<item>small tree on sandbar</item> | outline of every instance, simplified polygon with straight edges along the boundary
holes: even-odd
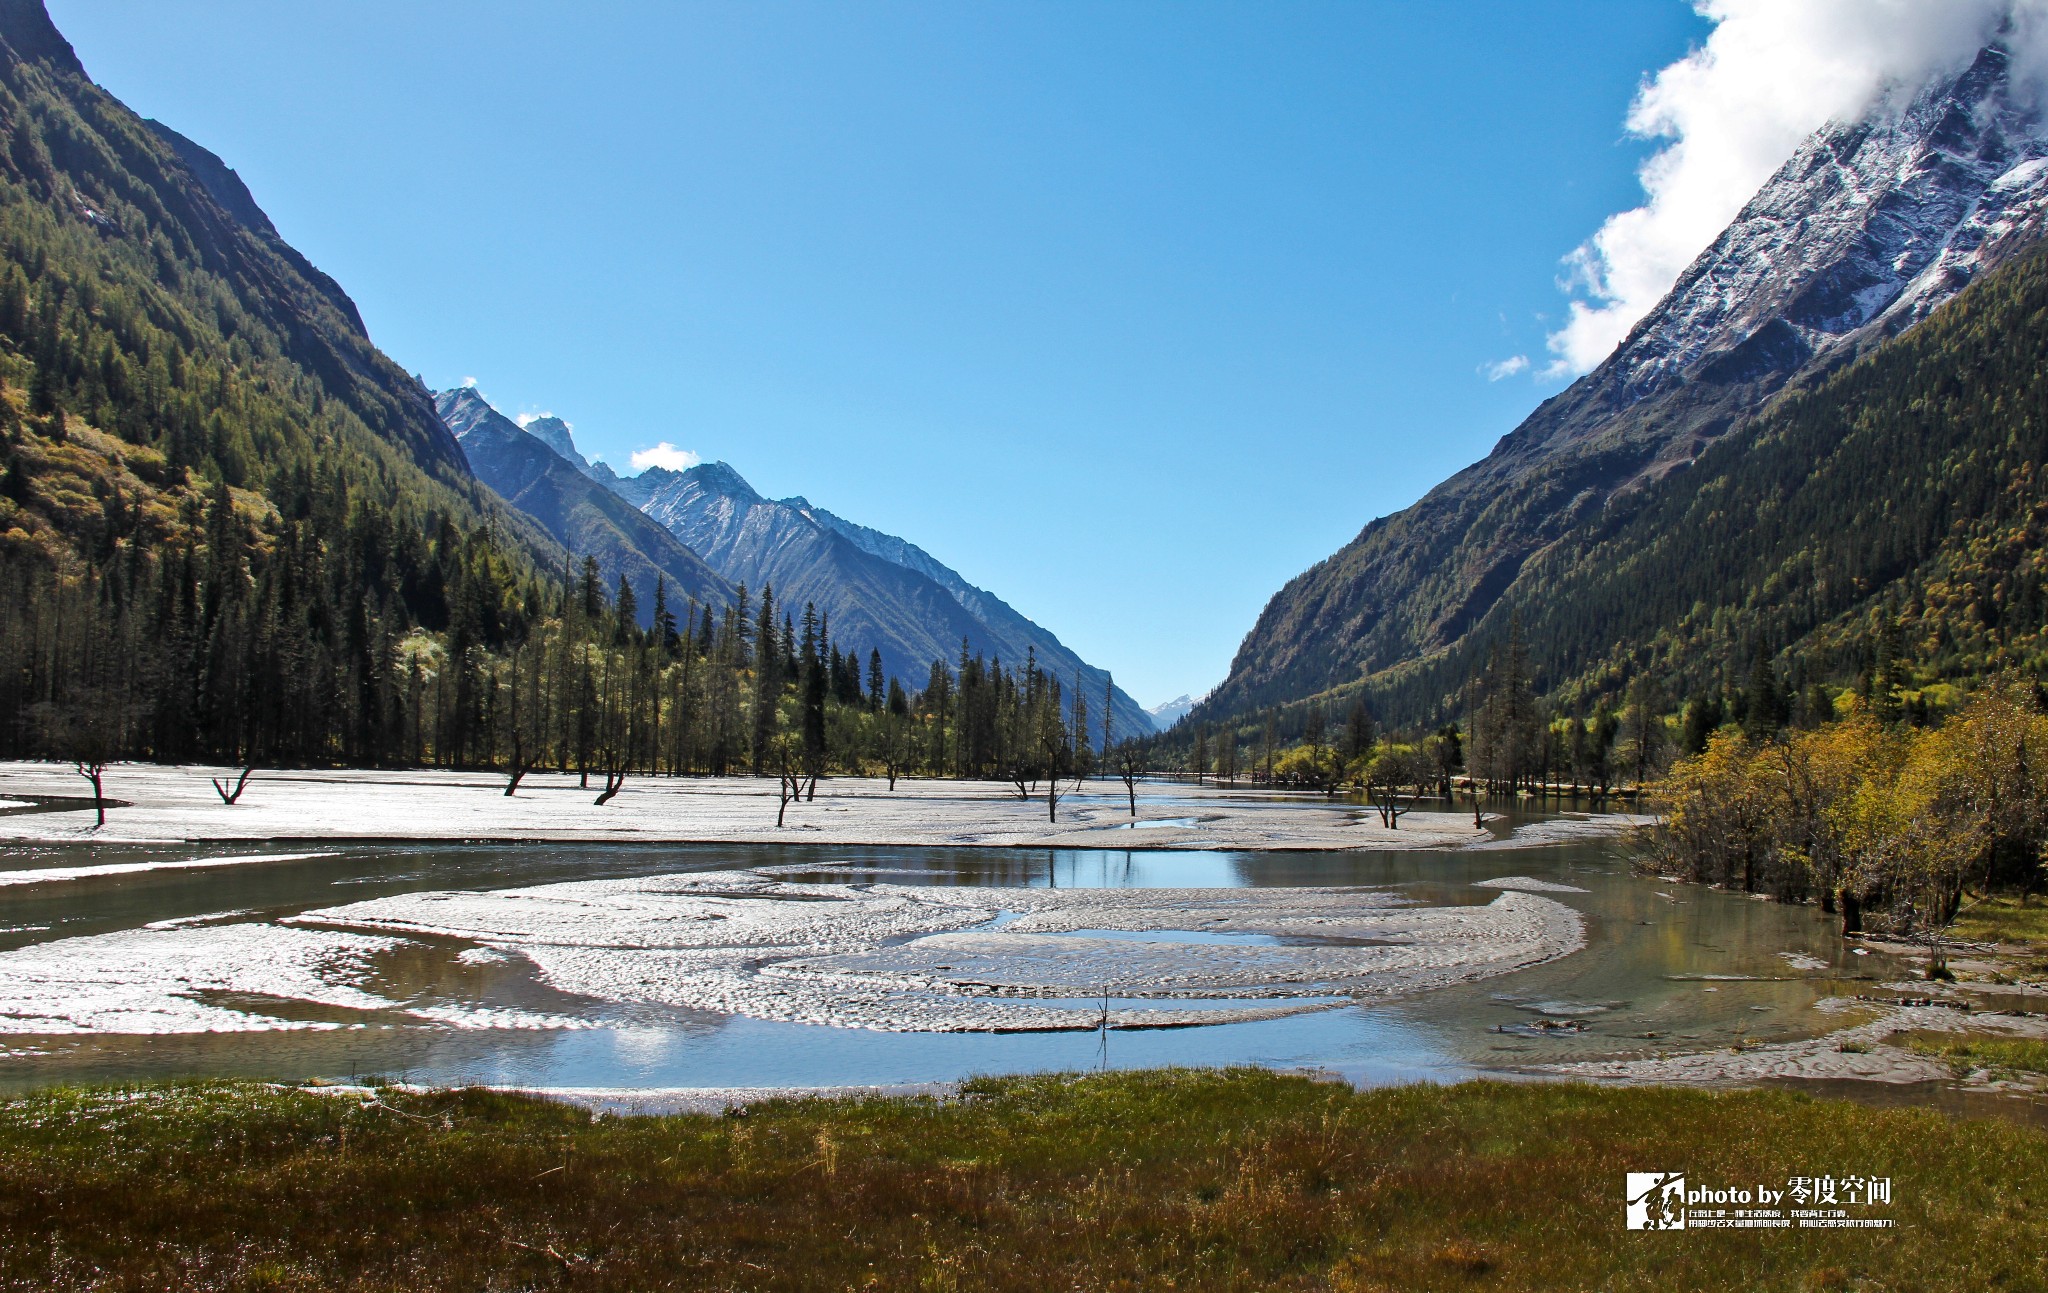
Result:
[[[1398,829],[1399,818],[1413,809],[1431,772],[1410,750],[1389,746],[1375,755],[1368,766],[1366,780],[1368,795],[1384,826],[1391,830]],[[1410,791],[1404,804],[1402,796],[1404,788]]]
[[[96,690],[59,703],[46,702],[35,706],[30,715],[47,756],[73,763],[77,773],[91,785],[97,830],[107,823],[103,777],[120,749],[124,709],[111,697]]]
[[[1136,818],[1135,791],[1136,782],[1146,769],[1146,760],[1142,747],[1134,740],[1128,738],[1117,747],[1115,759],[1117,774],[1126,787],[1131,818]]]
[[[892,792],[901,773],[912,757],[911,725],[908,698],[899,681],[891,679],[888,686],[886,703],[879,717],[877,752],[888,780],[888,787]]]

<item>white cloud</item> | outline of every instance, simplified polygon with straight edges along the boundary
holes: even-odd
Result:
[[[520,428],[524,429],[536,421],[552,415],[548,413],[523,412],[515,416],[514,421]]]
[[[465,376],[461,381],[460,385],[464,388],[469,388],[473,389],[477,387],[478,379],[473,376]]]
[[[1483,364],[1480,370],[1489,382],[1496,382],[1523,372],[1530,367],[1530,360],[1526,355],[1518,354],[1508,358]]]
[[[670,443],[663,441],[652,447],[633,451],[630,456],[631,465],[637,471],[643,471],[650,467],[659,467],[680,471],[696,465],[702,460],[696,453],[678,448]]]
[[[1627,129],[1640,138],[1669,140],[1639,170],[1646,203],[1613,216],[1567,259],[1566,291],[1575,293],[1567,322],[1547,339],[1555,359],[1544,375],[1568,376],[1589,370],[1605,358],[1803,139],[1830,120],[1859,117],[1887,96],[1910,94],[1936,75],[1959,71],[2010,17],[2026,72],[2048,71],[2048,0],[1695,0],[1695,8],[1715,25],[1706,42],[1644,83],[1628,113]]]

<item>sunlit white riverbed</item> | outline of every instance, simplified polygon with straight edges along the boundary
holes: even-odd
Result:
[[[77,975],[67,948],[98,960],[107,1009],[75,1030],[0,1035],[0,1082],[9,1086],[198,1074],[343,1078],[367,1075],[552,1087],[829,1086],[942,1082],[977,1073],[1118,1066],[1253,1063],[1330,1069],[1362,1082],[1458,1077],[1502,1067],[1812,1035],[1841,1023],[1809,1007],[1885,976],[1875,957],[1852,955],[1815,911],[1633,878],[1607,842],[1458,852],[1276,853],[768,846],[338,846],[320,855],[230,866],[127,870],[129,863],[186,862],[234,850],[105,847],[0,850],[0,870],[68,869],[71,879],[0,889],[0,996],[22,993],[6,964]],[[773,1018],[750,997],[735,1011],[708,1008],[683,965],[661,984],[610,948],[593,960],[589,934],[561,935],[562,901],[622,893],[637,903],[711,873],[744,872],[768,896],[841,895],[916,913],[906,928],[807,963],[807,994],[786,1011],[863,1027]],[[1526,968],[1501,967],[1459,933],[1435,939],[1455,973],[1395,982],[1415,968],[1415,912],[1483,922],[1488,911],[1567,911],[1584,944]],[[942,1011],[926,1016],[818,1013],[854,982],[881,984],[877,1001],[971,969],[989,989],[966,996],[948,982]],[[1015,1025],[1020,1007],[1044,1013],[1060,1031],[921,1031],[972,1010]],[[169,944],[206,967],[188,991],[150,978],[149,950]],[[511,928],[512,891],[544,894],[556,925]],[[1052,890],[1174,890],[1170,917],[1140,895],[1058,896]],[[470,923],[421,921],[418,912],[454,904]],[[1297,894],[1275,890],[1339,890],[1341,910]],[[1014,968],[1016,948],[1046,950],[1028,975]],[[1405,994],[1385,999],[1371,989],[1382,969]],[[1142,976],[1193,973],[1179,993]],[[1191,1010],[1234,1020],[1180,1028]]]

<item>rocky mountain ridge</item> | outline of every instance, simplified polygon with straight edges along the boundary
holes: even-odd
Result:
[[[628,478],[582,456],[567,422],[551,417],[530,420],[523,429],[530,444],[551,451],[565,467],[636,509],[673,542],[714,571],[727,586],[772,587],[780,605],[794,616],[809,602],[828,618],[834,640],[863,654],[879,649],[886,669],[912,687],[922,686],[933,660],[956,661],[962,644],[1013,665],[1032,657],[1069,687],[1082,686],[1091,706],[1090,734],[1100,743],[1101,703],[1111,678],[991,592],[977,587],[913,543],[838,516],[799,497],[775,501],[760,494],[729,463],[703,463],[681,471],[655,466]],[[558,473],[545,493],[530,496],[522,474],[533,470],[527,457],[519,457],[517,471],[478,464],[479,475],[508,496],[552,498],[565,488]],[[1116,737],[1145,736],[1156,730],[1150,715],[1119,688],[1111,692]],[[474,404],[489,408],[478,396],[455,391],[438,397],[467,449],[476,438]],[[514,425],[493,412],[493,451],[503,454],[503,429]],[[617,547],[617,537],[595,526],[585,529],[587,539]],[[658,565],[645,541],[629,545]],[[587,550],[564,538],[573,552]]]
[[[436,408],[444,424],[454,433],[472,471],[506,501],[533,520],[574,557],[595,556],[608,588],[624,577],[633,588],[643,621],[652,615],[657,579],[664,581],[670,607],[678,611],[688,599],[720,607],[731,600],[734,589],[696,553],[592,476],[579,456],[564,456],[549,437],[519,426],[499,413],[471,386],[436,393]],[[560,436],[575,455],[564,425]]]
[[[808,601],[830,616],[835,639],[882,651],[886,668],[909,681],[923,680],[933,660],[955,662],[963,644],[1016,666],[1030,656],[1072,688],[1079,683],[1092,706],[1091,732],[1099,743],[1102,700],[1109,676],[1081,659],[1056,637],[909,542],[845,520],[800,498],[773,501],[759,494],[729,464],[714,461],[677,472],[662,469],[644,509],[734,582],[772,585],[786,608],[797,611]],[[1119,688],[1113,692],[1114,731],[1122,736],[1149,735],[1154,729],[1148,714]]]
[[[1741,428],[1789,384],[1808,384],[1920,320],[2037,235],[2048,203],[2048,158],[2035,109],[2014,89],[2008,50],[1994,43],[1959,74],[1937,81],[1903,103],[1883,103],[1862,121],[1829,125],[1804,142],[1604,363],[1538,408],[1482,461],[1456,474],[1405,511],[1371,522],[1351,543],[1286,585],[1266,606],[1239,649],[1229,676],[1199,711],[1217,716],[1310,695],[1430,658],[1460,642],[1516,584],[1526,563],[1575,526],[1591,522],[1617,494],[1683,470],[1710,446]]]

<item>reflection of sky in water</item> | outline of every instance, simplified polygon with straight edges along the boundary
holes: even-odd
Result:
[[[308,861],[169,872],[0,892],[0,948],[233,910],[259,920],[382,894],[435,889],[484,889],[692,870],[773,867],[782,879],[960,886],[1161,887],[1359,886],[1386,889],[1427,905],[1486,903],[1498,895],[1473,881],[1516,874],[1580,886],[1587,894],[1548,894],[1588,915],[1586,950],[1544,965],[1411,998],[1227,1025],[1136,1031],[989,1034],[886,1033],[584,1001],[539,983],[524,959],[478,963],[459,940],[426,940],[377,962],[375,990],[410,1002],[461,1001],[585,1016],[600,1028],[472,1031],[378,1024],[333,1032],[0,1040],[0,1085],[217,1073],[290,1077],[382,1074],[441,1082],[473,1081],[572,1086],[828,1085],[935,1081],[993,1072],[1161,1065],[1261,1064],[1324,1067],[1367,1082],[1456,1077],[1489,1067],[1810,1036],[1839,1022],[1808,1009],[1820,997],[1869,989],[1843,976],[1883,977],[1882,957],[1850,957],[1818,911],[1632,878],[1606,843],[1495,852],[1267,853],[810,846],[362,846]],[[11,869],[194,857],[196,849],[108,846],[0,850],[0,867]],[[1266,936],[1088,931],[1098,937],[1266,944]],[[1584,1031],[1532,1029],[1537,1019],[1584,1023]],[[1798,971],[1782,954],[1810,957],[1825,969]]]
[[[1090,938],[1149,943],[1197,943],[1250,946],[1281,946],[1283,940],[1271,934],[1214,932],[1193,930],[1153,930],[1135,931],[1108,929],[1081,928],[1059,931],[1062,937]]]

